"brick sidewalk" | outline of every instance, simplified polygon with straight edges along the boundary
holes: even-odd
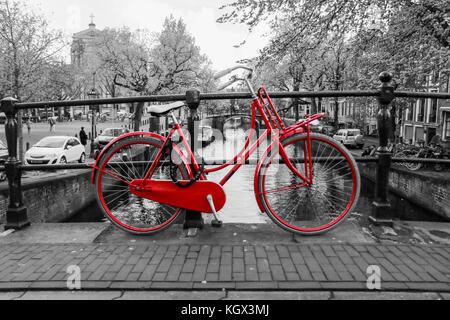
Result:
[[[68,265],[78,265],[81,270],[81,287],[87,290],[125,289],[208,290],[367,290],[366,283],[367,277],[366,270],[369,265],[379,265],[381,269],[381,290],[450,292],[450,248],[446,246],[429,245],[425,246],[402,245],[352,244],[310,244],[227,246],[205,245],[112,245],[108,244],[70,245],[37,245],[0,245],[0,290],[66,289],[67,269]]]

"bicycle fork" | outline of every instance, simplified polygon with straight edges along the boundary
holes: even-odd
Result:
[[[279,152],[282,159],[291,171],[301,179],[308,185],[314,184],[313,183],[312,161],[311,152],[311,145],[310,128],[307,124],[307,138],[303,145],[304,152],[303,152],[305,168],[305,175],[301,174],[294,165],[289,158],[287,154],[283,145],[282,144],[278,135],[274,135],[272,138],[274,142],[278,145]]]

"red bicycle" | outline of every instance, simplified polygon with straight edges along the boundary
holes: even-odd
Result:
[[[136,132],[127,134],[111,142],[98,157],[92,176],[92,181],[96,187],[96,196],[99,206],[112,223],[122,229],[136,234],[151,234],[165,229],[175,222],[183,210],[190,210],[213,214],[218,222],[217,212],[225,206],[226,198],[223,186],[263,142],[271,138],[271,144],[259,159],[254,176],[254,193],[261,212],[265,212],[274,222],[285,230],[304,235],[313,235],[328,231],[342,222],[356,204],[360,194],[360,175],[353,157],[343,145],[327,136],[310,132],[310,122],[323,117],[325,113],[309,116],[297,124],[286,127],[263,86],[256,93],[250,82],[254,70],[244,66],[236,66],[220,73],[216,77],[222,77],[240,68],[250,71],[245,78],[233,77],[225,86],[244,80],[252,95],[251,111],[252,115],[251,128],[243,149],[232,159],[223,165],[207,169],[197,161],[178,120],[172,112],[184,106],[184,102],[152,107],[151,112],[155,116],[171,115],[173,126],[167,137],[147,132]],[[255,130],[255,123],[257,110],[268,129],[250,146]],[[219,183],[208,181],[206,175],[226,168],[235,164]],[[173,139],[178,135],[178,145]]]

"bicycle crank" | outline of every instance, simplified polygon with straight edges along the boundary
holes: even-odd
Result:
[[[226,195],[221,185],[210,181],[198,181],[186,188],[182,188],[176,185],[170,180],[137,180],[132,181],[129,186],[131,193],[139,197],[176,207],[183,208],[189,210],[207,213],[216,213],[213,211],[219,211],[224,207],[226,200]],[[209,195],[213,197],[214,201],[214,206],[211,206],[208,200]]]

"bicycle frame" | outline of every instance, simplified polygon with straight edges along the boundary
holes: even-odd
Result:
[[[308,116],[305,120],[286,128],[264,87],[261,87],[258,91],[258,95],[251,104],[252,116],[251,126],[249,135],[243,148],[234,158],[223,165],[212,169],[205,169],[199,180],[206,180],[205,174],[221,170],[236,162],[229,172],[223,177],[219,184],[223,187],[229,179],[230,179],[249,158],[269,135],[273,141],[269,149],[274,146],[278,147],[279,152],[282,159],[289,169],[293,172],[308,185],[313,183],[312,166],[310,135],[310,122],[311,122],[325,115],[324,113],[313,116]],[[301,174],[295,167],[290,160],[281,142],[286,137],[299,132],[307,134],[307,147],[304,152],[305,166],[305,175]],[[194,172],[198,172],[200,168],[188,141],[182,130],[181,126],[174,117],[174,125],[170,132],[143,180],[147,180],[151,178],[158,164],[162,157],[168,142],[171,142],[171,138],[176,131],[185,148]],[[256,109],[260,113],[267,129],[251,147],[249,145],[255,131],[256,113]]]

